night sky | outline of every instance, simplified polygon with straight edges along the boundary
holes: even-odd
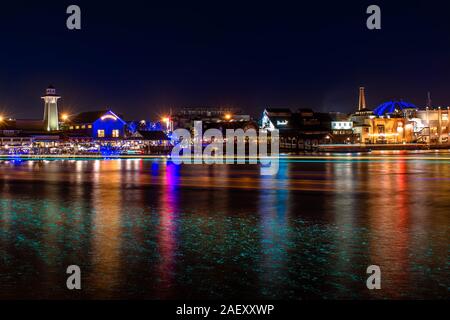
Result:
[[[366,86],[368,106],[372,108],[389,99],[402,98],[420,106],[425,104],[427,91],[431,91],[435,105],[450,105],[450,7],[445,1],[315,1],[310,3],[277,1],[131,1],[59,1],[1,2],[0,7],[0,110],[17,118],[42,118],[43,107],[40,97],[48,84],[53,84],[62,96],[60,107],[73,112],[102,109],[107,106],[124,115],[127,120],[154,117],[172,108],[212,105],[238,107],[253,115],[259,115],[266,106],[299,108],[308,107],[320,111],[353,111],[357,105],[358,86]],[[66,7],[71,4],[80,5],[82,12],[82,31],[69,31],[66,27]],[[377,3],[382,9],[382,31],[371,31],[366,28],[366,7]]]

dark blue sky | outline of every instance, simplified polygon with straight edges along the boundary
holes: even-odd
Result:
[[[53,84],[62,96],[61,106],[77,111],[100,109],[108,106],[125,115],[127,119],[152,117],[170,108],[199,105],[235,106],[257,115],[266,106],[310,107],[318,110],[351,112],[356,106],[359,85],[366,86],[368,105],[373,107],[388,99],[403,98],[418,105],[425,104],[427,90],[431,90],[435,104],[450,105],[450,9],[445,1],[310,1],[222,1],[131,1],[119,2],[113,1],[40,1],[0,4],[0,108],[19,118],[41,117],[43,107],[39,98],[47,84]],[[379,4],[382,10],[382,31],[369,31],[366,27],[366,7],[371,4]],[[82,31],[66,30],[66,7],[76,3],[82,8]]]

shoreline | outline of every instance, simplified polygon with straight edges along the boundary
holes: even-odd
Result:
[[[433,158],[432,155],[439,155],[443,149],[421,149],[409,150],[411,149],[395,150],[375,150],[372,152],[320,152],[298,153],[279,153],[279,160],[331,160],[396,160],[400,159],[411,160],[450,160],[450,149],[447,157],[443,156]],[[165,159],[170,160],[171,156],[158,154],[152,155],[52,155],[48,154],[44,155],[20,155],[12,154],[10,155],[0,155],[0,161],[17,160],[94,160],[161,160]],[[259,159],[259,157],[244,157],[246,159]],[[242,157],[234,157],[234,159],[241,159]],[[232,158],[224,156],[223,159]],[[401,154],[396,154],[396,152],[401,152]]]
[[[382,144],[348,145],[342,144],[344,145],[321,145],[317,146],[315,150],[318,152],[334,153],[338,153],[365,152],[369,153],[373,151],[424,151],[443,150],[450,149],[450,144],[433,145],[425,144]]]

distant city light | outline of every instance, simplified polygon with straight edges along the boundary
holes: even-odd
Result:
[[[284,126],[288,125],[288,121],[286,120],[280,120],[282,121],[278,120],[277,123],[278,126]]]

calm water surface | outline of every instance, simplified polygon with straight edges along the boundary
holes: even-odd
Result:
[[[222,298],[331,299],[435,298],[447,299],[449,294],[450,153],[394,154],[366,159],[350,158],[345,160],[283,159],[277,178],[260,176],[258,167],[250,165],[178,166],[164,160],[78,160],[32,161],[0,160],[0,298],[147,298],[151,299]],[[66,267],[73,263],[82,268],[83,291],[74,292],[66,290]],[[382,290],[369,292],[365,286],[367,265],[382,266]]]

